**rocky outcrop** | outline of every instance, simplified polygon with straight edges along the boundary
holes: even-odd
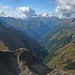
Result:
[[[12,51],[7,50],[6,52],[4,51],[0,51],[0,74],[3,75],[46,75],[54,69],[47,68],[49,67],[45,65],[40,61],[41,60],[37,58],[35,54],[32,53],[28,50],[24,48],[20,48],[15,51],[14,52]]]
[[[54,69],[47,68],[49,67],[45,65],[40,61],[41,60],[37,58],[36,55],[35,55],[28,50],[26,49],[20,48],[19,50],[18,48],[15,54],[17,57],[18,62],[20,70],[21,70],[20,75],[37,75],[35,74],[40,75],[45,75],[53,70]]]

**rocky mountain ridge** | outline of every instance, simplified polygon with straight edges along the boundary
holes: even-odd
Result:
[[[21,49],[17,49],[17,50],[13,52],[9,50],[10,51],[0,51],[0,74],[3,75],[43,75],[41,74],[46,75],[54,69],[48,68],[48,66],[44,65],[37,57],[28,50],[23,48],[19,48]]]
[[[43,51],[47,53],[46,50],[45,51],[43,47],[38,44],[40,43],[38,43],[34,40],[33,39],[33,38],[28,35],[21,32],[21,31],[10,26],[9,28],[4,26],[1,21],[0,23],[0,49],[2,50],[6,50],[7,49],[12,50],[12,51],[17,49],[18,48],[27,48],[28,49],[38,56],[40,56],[41,58],[40,53],[41,52],[42,52],[41,55],[42,55],[43,52],[41,51]],[[43,53],[43,55],[44,55],[44,54]]]

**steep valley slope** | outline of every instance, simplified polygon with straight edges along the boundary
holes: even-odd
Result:
[[[44,58],[43,62],[49,66],[55,69],[58,69],[56,70],[51,74],[54,74],[54,72],[57,73],[57,70],[58,72],[59,70],[58,74],[56,75],[60,74],[58,75],[63,75],[61,74],[63,73],[59,73],[60,72],[62,71],[60,70],[64,70],[62,72],[64,71],[68,73],[65,75],[75,75],[75,18],[71,18],[73,19],[69,19],[64,22],[65,23],[60,24],[60,26],[55,27],[54,30],[50,31],[47,35],[45,35],[42,39],[43,42],[41,42],[43,46],[44,45],[47,50],[48,48],[49,55],[48,55]]]
[[[38,43],[34,40],[31,38],[30,40],[30,36],[29,38],[27,34],[27,36],[17,29],[14,29],[16,28],[10,26],[4,22],[5,21],[0,20],[0,75],[43,75],[41,74],[46,75],[54,69],[52,69],[42,63],[41,58],[45,57],[43,55],[43,54],[46,55],[42,52],[44,51],[46,54],[46,50],[43,50],[45,49],[38,44],[40,43]]]
[[[39,45],[40,44],[35,41],[35,40],[32,39],[32,37],[29,36],[29,35],[22,33],[21,31],[10,26],[9,27],[5,27],[4,24],[2,22],[4,22],[4,21],[2,21],[0,22],[0,47],[1,47],[1,49],[6,50],[8,48],[9,50],[12,50],[12,51],[18,48],[28,48],[31,51],[36,54],[36,55],[40,57],[43,57],[42,53],[44,53],[44,52],[47,53],[47,51],[42,46]],[[5,24],[7,26],[7,24]],[[41,52],[43,52],[41,53]],[[40,55],[41,55],[41,56]]]

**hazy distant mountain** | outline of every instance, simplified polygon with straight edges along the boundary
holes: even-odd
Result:
[[[2,20],[6,21],[9,25],[19,28],[21,31],[26,32],[32,37],[37,40],[38,40],[51,29],[49,26],[39,20],[40,21],[30,20],[24,20],[18,19],[7,17],[1,17]]]
[[[37,17],[25,19],[24,20],[12,18],[10,17],[0,17],[2,20],[6,21],[9,25],[14,26],[20,29],[21,31],[26,32],[32,37],[36,40],[40,40],[43,35],[47,33],[56,26],[59,25],[67,19],[60,19],[57,17]]]
[[[63,21],[66,19],[60,19],[57,17],[41,17],[40,20],[41,21],[50,27],[51,29],[58,25]]]
[[[31,20],[29,21],[35,20],[36,21],[40,21],[44,23],[52,29],[53,28],[61,23],[67,19],[63,18],[65,19],[61,19],[57,17],[32,17],[34,18],[29,18],[24,20]]]

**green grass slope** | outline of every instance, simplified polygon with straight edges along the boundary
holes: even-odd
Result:
[[[55,52],[59,49],[62,48],[75,39],[75,21],[74,23],[73,19],[70,19],[66,21],[65,22],[60,24],[61,25],[56,26],[55,28],[50,31],[48,32],[50,33],[48,33],[41,38],[43,39],[39,42],[48,50],[49,53],[44,59],[43,61],[46,65],[51,59],[52,61],[52,57],[55,56]]]
[[[75,42],[71,42],[69,43],[63,47],[59,49],[55,52],[55,55],[52,59],[47,65],[53,68],[59,69],[63,69],[68,71],[69,72],[74,72],[75,70]]]

